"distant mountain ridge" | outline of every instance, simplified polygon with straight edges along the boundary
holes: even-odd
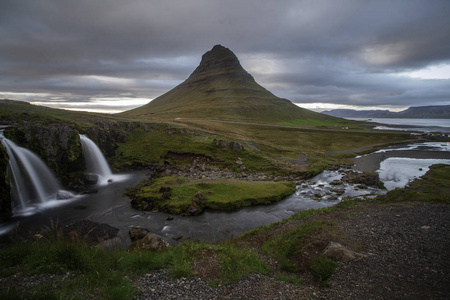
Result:
[[[450,119],[450,105],[443,106],[429,106],[411,107],[403,111],[397,112],[392,112],[388,110],[363,110],[341,109],[337,109],[321,112],[324,114],[337,117],[346,118],[414,118],[437,119]]]
[[[290,101],[276,96],[257,83],[251,75],[243,69],[236,55],[229,49],[220,45],[215,45],[212,49],[204,54],[199,65],[185,81],[166,93],[160,96],[143,106],[120,114],[125,117],[129,118],[146,120],[151,119],[166,120],[179,118],[210,119],[228,121],[238,121],[271,124],[278,124],[282,122],[294,122],[300,120],[328,121],[333,122],[338,121],[339,119],[298,107]]]

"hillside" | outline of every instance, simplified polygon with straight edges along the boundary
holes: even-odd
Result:
[[[279,98],[258,84],[251,75],[242,68],[236,55],[230,50],[220,45],[216,45],[209,51],[202,56],[201,63],[189,77],[188,79],[173,89],[143,106],[120,114],[122,116],[129,118],[145,120],[151,119],[166,120],[178,118],[207,119],[234,121],[241,121],[272,124],[278,124],[282,122],[295,122],[299,120],[321,120],[330,122],[338,121],[338,119],[304,109],[297,106],[288,100]]]
[[[337,109],[321,112],[324,114],[337,117],[346,118],[415,118],[438,119],[450,119],[450,104],[445,106],[429,106],[411,107],[403,111],[397,112],[392,112],[388,110],[363,110],[341,109]]]

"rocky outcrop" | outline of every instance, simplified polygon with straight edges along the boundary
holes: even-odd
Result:
[[[10,190],[8,174],[7,172],[8,168],[8,163],[9,159],[5,149],[0,143],[0,170],[2,170],[0,173],[0,219],[7,218],[11,216],[11,209]]]
[[[5,136],[12,140],[21,147],[25,147],[39,156],[50,168],[55,173],[59,180],[63,185],[67,186],[74,181],[75,174],[84,171],[84,166],[81,145],[79,137],[79,131],[67,123],[53,123],[49,124],[37,123],[33,124],[23,124],[13,127],[8,128],[5,132]]]
[[[351,171],[349,172],[348,172],[343,176],[341,180],[348,183],[361,185],[361,188],[366,188],[367,186],[379,188],[384,188],[384,184],[381,182],[377,173],[361,172]]]

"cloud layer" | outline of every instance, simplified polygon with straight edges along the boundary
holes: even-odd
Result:
[[[233,0],[227,1],[193,0],[189,1],[95,0],[62,1],[50,0],[2,0],[0,4],[0,97],[20,100],[87,103],[101,99],[122,100],[124,108],[136,98],[152,99],[162,94],[186,79],[199,63],[202,55],[216,44],[221,44],[231,49],[257,81],[277,95],[299,103],[314,103],[325,106],[329,103],[344,105],[400,108],[422,105],[450,105],[450,74],[440,75],[439,79],[420,79],[420,70],[439,65],[450,65],[450,2],[446,0],[420,1],[395,1],[318,0],[305,1]],[[414,71],[415,77],[407,76]]]

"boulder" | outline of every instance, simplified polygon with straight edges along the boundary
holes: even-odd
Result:
[[[150,233],[150,230],[146,228],[137,226],[135,227],[131,227],[129,231],[129,235],[131,239],[133,242],[139,240],[143,238],[148,234]]]
[[[336,242],[329,242],[328,246],[327,246],[323,252],[323,256],[324,255],[337,261],[346,262],[353,260],[359,257],[363,257],[364,255],[353,251]]]
[[[213,141],[216,146],[219,146],[225,148],[229,148],[237,152],[240,152],[245,148],[238,142],[224,140],[220,140],[214,139],[214,141]]]
[[[153,233],[149,233],[144,236],[144,237],[133,242],[131,246],[131,249],[137,249],[156,250],[163,250],[169,247],[169,244],[160,236]]]
[[[97,174],[89,173],[85,175],[84,178],[85,183],[89,185],[93,185],[97,184],[99,177],[99,175]]]

